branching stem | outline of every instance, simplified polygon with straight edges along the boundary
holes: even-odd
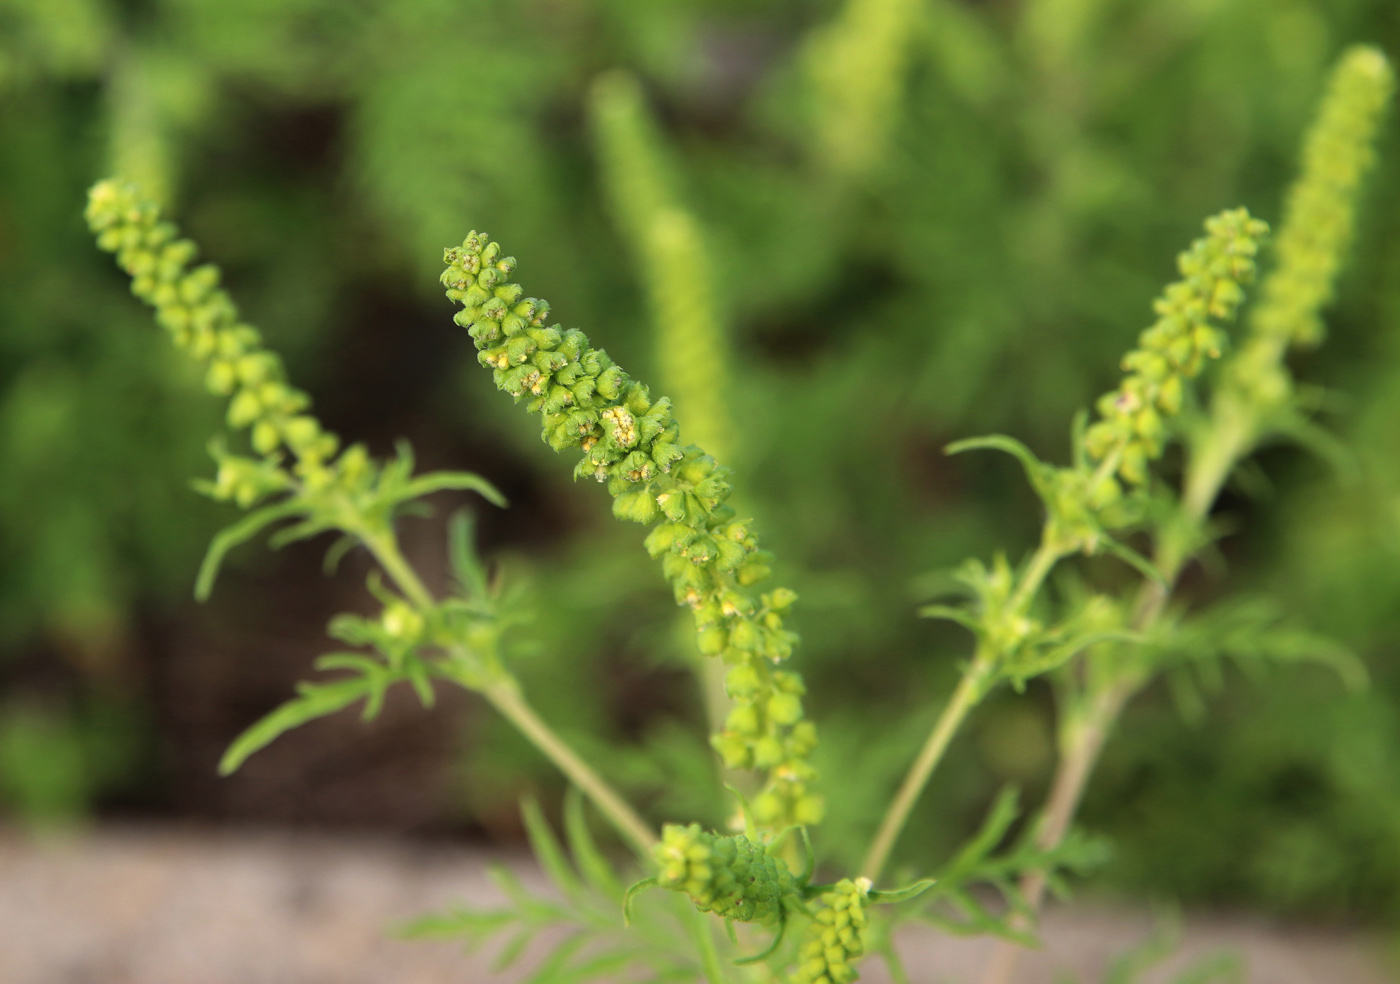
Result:
[[[544,722],[526,701],[513,677],[506,676],[484,687],[474,687],[517,728],[581,791],[590,798],[603,815],[642,854],[647,854],[658,839],[650,828],[607,782],[592,769],[565,741]],[[363,541],[385,571],[413,604],[425,613],[435,606],[435,599],[403,555],[391,531],[380,535],[363,537]]]
[[[1241,406],[1232,417],[1216,416],[1216,424],[1192,457],[1185,480],[1178,521],[1171,534],[1158,540],[1155,559],[1163,580],[1143,583],[1131,624],[1135,632],[1148,632],[1162,615],[1183,567],[1193,554],[1190,537],[1197,536],[1232,469],[1249,450],[1258,420]],[[1037,846],[1046,851],[1058,848],[1067,833],[1105,743],[1127,703],[1147,682],[1141,672],[1128,671],[1096,693],[1083,712],[1062,723],[1061,753],[1037,835]],[[1004,940],[996,946],[981,984],[1010,984],[1023,947]],[[1025,873],[1020,884],[1030,914],[1039,911],[1047,885],[1046,873],[1038,870]]]
[[[481,691],[485,698],[514,725],[590,799],[599,810],[639,853],[649,854],[658,838],[649,827],[603,778],[599,775],[541,719],[520,693],[518,686],[511,677],[504,681],[486,686]]]
[[[877,881],[909,815],[955,734],[971,711],[981,702],[994,678],[997,666],[1005,654],[980,643],[951,698],[940,715],[889,807],[861,867],[863,874],[873,882]],[[1015,617],[1023,614],[1055,565],[1064,555],[1059,548],[1043,540],[1021,574],[1006,608]]]
[[[896,841],[913,807],[956,732],[972,709],[980,702],[995,664],[995,655],[980,647],[937,721],[884,816],[876,836],[861,866],[861,872],[873,882],[877,881],[885,866]]]
[[[405,558],[392,531],[386,531],[376,535],[362,535],[361,540],[379,564],[413,605],[425,613],[434,608],[436,603],[434,597]]]

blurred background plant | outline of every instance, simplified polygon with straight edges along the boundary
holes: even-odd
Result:
[[[957,673],[958,631],[915,618],[916,603],[946,587],[948,566],[1036,536],[1033,497],[997,460],[943,457],[942,446],[966,433],[1013,432],[1046,458],[1065,457],[1064,420],[1111,383],[1199,217],[1238,203],[1276,221],[1302,134],[1335,54],[1355,40],[1400,52],[1400,12],[1390,0],[369,0],[140,0],[0,0],[0,731],[0,808],[33,827],[135,813],[517,836],[517,795],[558,781],[526,745],[465,700],[447,700],[430,716],[393,701],[372,729],[340,718],[307,727],[221,782],[214,767],[228,740],[280,700],[317,654],[328,615],[372,602],[320,578],[317,546],[235,555],[224,592],[200,610],[189,599],[198,556],[227,513],[186,489],[217,415],[88,239],[80,215],[87,185],[114,169],[163,190],[335,430],[382,453],[402,433],[428,467],[470,468],[496,481],[514,507],[479,519],[484,548],[571,605],[538,620],[519,666],[543,713],[663,817],[718,821],[675,775],[712,776],[703,696],[691,685],[689,633],[629,529],[612,522],[490,387],[436,287],[442,248],[475,227],[501,234],[557,309],[705,423],[736,468],[742,499],[804,601],[795,615],[828,789],[827,846],[859,845]],[[1400,904],[1400,436],[1400,160],[1384,147],[1324,348],[1297,361],[1298,376],[1325,387],[1348,456],[1343,470],[1291,447],[1269,450],[1224,500],[1220,519],[1246,531],[1219,544],[1234,586],[1274,594],[1298,620],[1357,649],[1372,671],[1372,690],[1353,697],[1321,668],[1216,680],[1207,728],[1165,687],[1130,709],[1085,808],[1086,824],[1115,837],[1118,860],[1100,875],[1128,890],[1300,912],[1383,918]],[[1033,684],[1032,699],[992,698],[914,816],[928,868],[980,820],[1002,781],[1039,800],[1053,761],[1049,695]],[[702,406],[708,386],[723,386],[743,412],[726,421]],[[1204,600],[1218,582],[1195,571],[1182,590]],[[425,564],[442,531],[423,527]]]

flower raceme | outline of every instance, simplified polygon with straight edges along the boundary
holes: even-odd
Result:
[[[658,869],[657,882],[658,886],[687,894],[698,910],[737,921],[773,926],[782,919],[783,898],[797,893],[797,885],[784,863],[770,854],[762,843],[757,843],[742,835],[720,835],[705,831],[696,823],[687,826],[667,825],[653,853]]]
[[[849,984],[858,978],[856,963],[865,954],[867,929],[869,924],[867,909],[871,886],[869,878],[842,879],[820,898],[824,906],[817,910],[808,928],[799,953],[799,965],[791,984]]]
[[[1226,343],[1225,325],[1234,319],[1256,270],[1256,258],[1269,227],[1242,208],[1220,213],[1206,221],[1204,234],[1176,259],[1181,278],[1169,285],[1154,304],[1155,322],[1140,334],[1137,346],[1122,358],[1124,377],[1119,386],[1097,400],[1098,419],[1082,431],[1075,425],[1075,463],[1064,468],[1041,462],[1021,443],[1003,435],[967,439],[949,446],[950,453],[977,448],[997,448],[1019,457],[1047,513],[1041,544],[1047,558],[1059,559],[1080,551],[1091,555],[1106,549],[1146,570],[1145,563],[1115,542],[1109,532],[1140,520],[1151,463],[1161,457],[1194,380],[1211,360],[1219,358]]]
[[[191,240],[179,238],[174,225],[160,220],[158,208],[130,184],[107,179],[92,188],[85,216],[102,249],[115,253],[120,267],[132,277],[132,292],[155,309],[157,322],[167,329],[176,345],[206,367],[205,385],[212,394],[229,398],[227,420],[231,429],[248,431],[252,446],[261,460],[216,451],[220,472],[211,490],[217,498],[231,500],[246,508],[271,493],[288,489],[292,477],[280,468],[278,451],[285,446],[296,457],[295,476],[312,487],[334,480],[327,464],[336,454],[340,442],[307,413],[309,396],[288,384],[280,358],[264,346],[256,329],[240,322],[234,302],[219,285],[219,270],[211,264],[192,266],[197,249]]]
[[[752,802],[755,820],[768,830],[819,821],[823,807],[811,788],[816,775],[808,759],[817,739],[814,725],[803,719],[803,685],[799,674],[778,668],[791,654],[798,637],[784,627],[784,615],[797,596],[784,587],[759,594],[751,590],[770,576],[771,555],[760,548],[754,532],[725,504],[730,492],[728,472],[699,447],[683,445],[667,398],[653,398],[646,385],[633,380],[580,330],[546,326],[550,306],[508,281],[517,264],[484,234],[472,232],[461,245],[445,251],[447,296],[464,307],[454,318],[473,337],[481,364],[492,369],[496,386],[541,415],[544,441],[556,450],[577,449],[581,454],[573,474],[607,484],[616,517],[654,527],[644,541],[649,553],[660,560],[677,602],[693,611],[699,651],[727,664],[726,687],[735,704],[712,743],[729,768],[766,770],[766,784]]]
[[[1138,347],[1127,354],[1122,363],[1126,376],[1118,388],[1100,398],[1097,407],[1102,418],[1090,427],[1085,438],[1088,455],[1110,475],[1116,474],[1131,486],[1143,486],[1148,480],[1148,463],[1162,455],[1168,430],[1166,421],[1180,412],[1186,384],[1200,373],[1209,360],[1219,357],[1226,340],[1222,325],[1232,320],[1245,297],[1243,286],[1253,280],[1256,256],[1269,227],[1241,208],[1215,216],[1206,222],[1206,233],[1177,258],[1181,279],[1169,285],[1153,307],[1158,319],[1140,335]]]
[[[1374,164],[1376,136],[1395,87],[1394,73],[1384,55],[1374,47],[1358,46],[1346,51],[1333,71],[1326,95],[1305,142],[1300,176],[1289,191],[1274,249],[1275,264],[1260,286],[1260,298],[1248,317],[1249,334],[1224,370],[1224,388],[1216,397],[1216,412],[1248,419],[1249,441],[1264,436],[1257,432],[1288,403],[1295,389],[1283,362],[1288,348],[1317,346],[1324,338],[1321,310],[1331,301],[1337,279],[1353,237],[1362,182]]]

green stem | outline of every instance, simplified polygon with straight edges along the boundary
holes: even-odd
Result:
[[[374,534],[361,534],[360,539],[379,564],[396,584],[411,603],[425,614],[435,607],[436,602],[432,594],[403,556],[392,530]]]
[[[860,870],[873,882],[877,881],[900,833],[913,807],[956,732],[968,714],[982,699],[995,662],[995,655],[980,647],[974,658],[938,719],[885,815]]]
[[[693,933],[693,937],[699,951],[703,972],[707,984],[727,984],[728,980],[716,946],[708,916],[686,903],[686,909]]]
[[[586,795],[623,836],[645,856],[657,841],[654,833],[626,802],[544,722],[526,701],[513,677],[503,676],[500,680],[485,686],[462,682],[470,689],[477,689]],[[408,599],[425,614],[437,604],[432,594],[405,559],[392,532],[361,536],[366,546]]]
[[[1191,555],[1194,539],[1233,469],[1250,448],[1258,421],[1247,406],[1216,407],[1216,425],[1191,459],[1185,478],[1179,516],[1171,534],[1159,541],[1155,557],[1163,581],[1144,583],[1131,622],[1135,631],[1144,632],[1153,628],[1165,609],[1179,575]],[[1103,686],[1082,715],[1067,719],[1062,725],[1061,753],[1037,835],[1037,845],[1043,850],[1054,850],[1064,839],[1106,741],[1128,701],[1147,683],[1140,670],[1132,669]],[[982,980],[983,984],[1008,984],[1012,980],[1022,947],[1003,940],[995,950]],[[1020,881],[1029,914],[1037,912],[1042,902],[1048,879],[1043,871],[1030,871]]]
[[[1064,555],[1060,549],[1042,541],[1023,573],[1013,596],[1008,606],[1011,612],[1019,614],[1024,612],[1054,566]]]
[[[970,712],[985,695],[987,684],[1001,655],[980,644],[972,663],[965,672],[951,699],[944,709],[890,805],[861,867],[862,872],[873,882],[878,880],[908,816],[956,732]],[[1022,573],[1007,609],[1014,614],[1022,614],[1064,553],[1043,539]]]
[[[621,834],[644,856],[649,854],[658,839],[652,830],[620,796],[542,720],[521,694],[514,678],[508,678],[484,687],[479,691],[588,797]]]

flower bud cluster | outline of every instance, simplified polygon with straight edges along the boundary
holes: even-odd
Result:
[[[818,162],[845,178],[861,179],[871,173],[883,159],[898,119],[908,68],[919,37],[920,18],[927,15],[919,0],[847,0],[838,16],[813,32],[803,47],[802,59],[814,104],[815,118],[810,122]]]
[[[1206,221],[1206,233],[1177,258],[1182,279],[1171,284],[1153,306],[1158,320],[1140,335],[1138,347],[1125,355],[1122,366],[1127,375],[1119,387],[1098,400],[1099,420],[1089,427],[1085,437],[1085,451],[1110,476],[1117,476],[1130,485],[1141,486],[1147,482],[1148,464],[1162,454],[1168,432],[1168,420],[1181,410],[1186,382],[1198,375],[1209,359],[1218,358],[1227,337],[1219,325],[1232,320],[1244,297],[1243,285],[1253,279],[1257,252],[1268,227],[1242,208],[1219,214]],[[1104,499],[1103,490],[1095,488],[1094,493]]]
[[[684,414],[689,436],[699,445],[724,460],[733,442],[726,398],[726,336],[716,303],[712,266],[700,223],[683,204],[665,144],[636,79],[621,70],[601,75],[591,90],[590,108],[604,181],[614,219],[645,276],[652,322],[655,328],[659,375]]]
[[[791,980],[792,984],[849,984],[857,979],[856,961],[865,954],[866,934],[869,922],[866,910],[871,883],[867,878],[842,880],[820,897],[824,905],[815,914],[799,953],[800,965]]]
[[[697,824],[683,826],[671,824],[664,827],[661,840],[652,851],[658,867],[657,884],[686,894],[699,910],[737,921],[773,925],[781,919],[783,897],[797,892],[794,879],[782,861],[768,854],[765,847],[741,835],[723,836],[705,831]]]
[[[754,818],[766,828],[815,823],[822,805],[810,788],[815,775],[808,758],[815,743],[815,728],[803,719],[801,677],[778,668],[798,639],[784,627],[783,616],[796,596],[783,588],[757,596],[750,590],[769,576],[772,557],[725,503],[730,491],[728,472],[697,446],[684,446],[667,398],[655,399],[578,330],[546,325],[550,307],[508,281],[516,263],[485,235],[473,232],[461,246],[445,251],[447,297],[463,306],[454,319],[472,335],[482,364],[492,369],[496,385],[542,416],[544,441],[557,450],[577,449],[583,452],[573,474],[606,483],[616,517],[654,526],[644,542],[651,556],[660,558],[677,602],[694,612],[699,649],[729,665],[726,683],[736,705],[713,743],[729,767],[767,769],[767,784],[753,801]]]
[[[1374,145],[1380,121],[1395,88],[1394,73],[1385,56],[1373,47],[1359,46],[1346,51],[1333,72],[1327,93],[1305,142],[1301,175],[1290,189],[1275,246],[1275,265],[1260,287],[1260,299],[1249,317],[1250,336],[1227,370],[1227,381],[1248,403],[1265,410],[1283,405],[1293,389],[1282,358],[1289,345],[1318,345],[1325,331],[1319,312],[1331,301],[1337,273],[1352,239],[1360,184],[1375,161]]]
[[[229,398],[227,421],[231,429],[247,430],[256,458],[231,454],[218,445],[213,449],[220,469],[209,489],[217,498],[235,501],[245,508],[272,493],[290,488],[293,479],[281,466],[283,446],[290,449],[297,459],[295,473],[309,488],[330,483],[334,477],[327,465],[339,448],[338,440],[306,412],[310,402],[306,394],[288,384],[280,358],[264,346],[256,329],[240,322],[233,301],[219,285],[219,270],[211,264],[193,266],[197,247],[190,240],[180,238],[174,225],[160,220],[158,208],[130,184],[109,180],[98,183],[91,191],[85,216],[102,249],[115,253],[120,267],[132,277],[132,292],[155,309],[157,322],[167,329],[176,345],[206,367],[205,385],[213,394]],[[369,464],[361,460],[359,471]]]

